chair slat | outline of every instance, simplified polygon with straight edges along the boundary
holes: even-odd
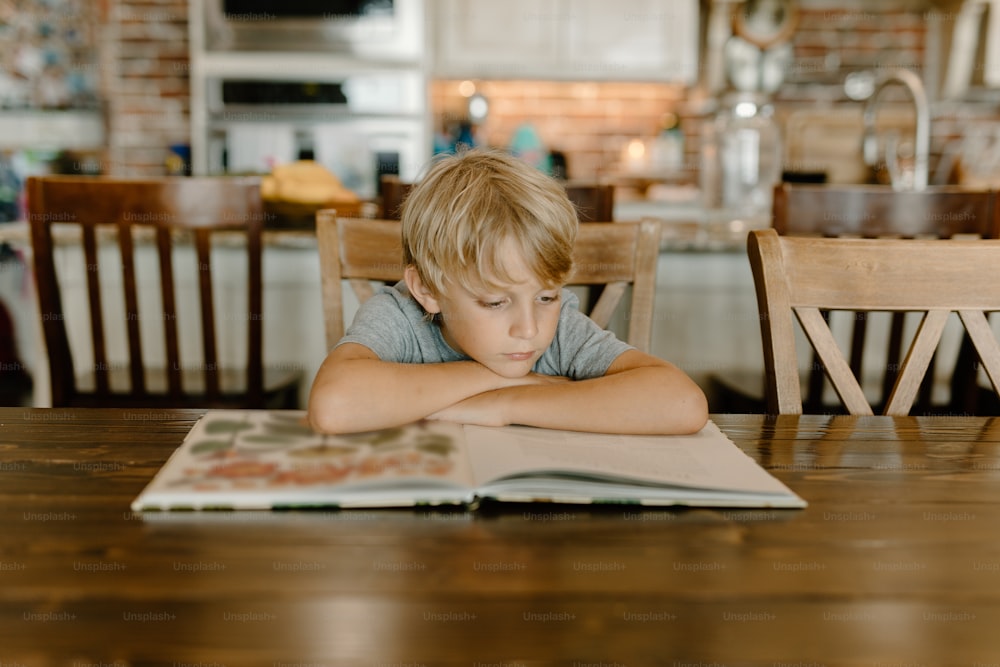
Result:
[[[1000,395],[1000,348],[991,328],[985,313],[981,311],[971,310],[960,310],[959,315],[963,322],[991,382],[995,391]]]
[[[95,390],[98,394],[105,395],[109,394],[109,367],[105,341],[100,274],[100,265],[98,255],[96,237],[96,229],[92,227],[85,227],[82,231],[82,237],[91,329],[91,340],[94,362],[93,373],[96,385]]]
[[[767,410],[779,414],[800,414],[802,410],[802,401],[795,347],[795,332],[792,318],[789,313],[791,308],[785,275],[784,260],[777,237],[751,234],[748,238],[748,250],[761,323],[765,376]]]
[[[371,281],[362,279],[350,279],[349,283],[358,299],[359,303],[362,303],[370,298],[376,293]]]
[[[204,229],[195,229],[194,233],[200,300],[200,314],[202,322],[202,337],[203,363],[200,369],[205,379],[205,392],[210,399],[217,399],[219,395],[218,360],[216,344],[215,300],[213,294],[211,248],[208,232]]]
[[[177,307],[174,288],[175,284],[173,265],[173,246],[170,229],[161,226],[156,233],[156,240],[160,279],[160,289],[163,312],[164,347],[167,366],[167,391],[173,397],[178,398],[182,392],[182,364],[179,349],[179,341],[177,325]]]
[[[948,310],[931,310],[925,314],[900,369],[900,373],[884,411],[886,415],[903,416],[909,414],[919,389],[942,335],[949,314]]]
[[[140,330],[140,320],[141,316],[138,309],[138,298],[136,282],[135,255],[131,227],[124,223],[119,225],[117,232],[122,268],[122,279],[125,307],[125,322],[128,344],[130,386],[133,393],[142,394],[146,391],[142,360],[143,358]]]
[[[588,315],[601,327],[607,327],[628,287],[629,283],[625,281],[616,281],[606,285],[595,305]]]
[[[819,309],[814,307],[799,307],[794,310],[806,334],[817,353],[838,395],[852,414],[873,414],[872,410],[858,381],[852,371]],[[793,379],[798,387],[798,376],[797,371]]]
[[[340,259],[340,244],[336,226],[336,211],[331,209],[317,211],[317,244],[321,270],[321,291],[327,348],[332,347],[344,335],[343,316],[343,296],[341,280],[342,270]]]

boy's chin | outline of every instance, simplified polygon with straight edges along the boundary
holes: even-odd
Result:
[[[534,359],[532,362],[526,362],[499,364],[483,364],[499,376],[510,379],[515,379],[527,376],[532,371]]]

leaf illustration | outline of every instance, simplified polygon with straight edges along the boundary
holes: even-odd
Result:
[[[191,453],[197,455],[221,451],[230,448],[232,443],[228,441],[218,440],[204,440],[194,444],[191,448]]]
[[[369,444],[374,447],[376,447],[393,444],[398,440],[404,432],[402,428],[391,428],[380,431],[373,434],[374,436],[369,440]]]
[[[444,435],[434,434],[428,434],[420,437],[416,446],[419,450],[445,457],[449,456],[455,448],[453,443],[450,437]]]
[[[240,437],[239,442],[244,443],[271,445],[276,447],[289,446],[295,443],[286,437],[279,434],[248,434]]]
[[[289,456],[302,457],[318,457],[351,455],[357,452],[356,447],[332,445],[318,445],[318,446],[296,449],[289,452]]]
[[[233,433],[253,428],[254,425],[239,421],[219,419],[206,422],[204,429],[205,433],[215,435],[229,433]]]
[[[305,425],[298,422],[293,423],[287,422],[278,422],[270,421],[262,423],[264,428],[267,432],[288,436],[292,436],[301,437],[314,435],[313,431]]]

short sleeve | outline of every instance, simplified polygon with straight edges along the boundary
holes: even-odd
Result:
[[[445,342],[439,326],[426,318],[424,310],[409,294],[404,283],[400,282],[393,286],[383,288],[360,307],[352,323],[338,345],[349,342],[365,346],[383,361],[399,363],[434,363],[454,361],[468,358],[454,350]]]
[[[413,337],[409,318],[396,299],[386,292],[379,292],[362,304],[355,316],[345,335],[337,344],[354,343],[368,347],[380,360],[394,362],[403,362],[413,355],[412,345]]]
[[[603,329],[586,315],[579,311],[579,300],[570,290],[564,290],[560,319],[556,335],[549,349],[536,365],[536,371],[544,374],[565,376],[577,380],[603,376],[614,360],[624,352],[634,348],[618,338],[613,332]]]

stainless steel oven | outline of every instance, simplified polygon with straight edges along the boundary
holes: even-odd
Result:
[[[424,26],[418,4],[405,0],[205,0],[206,48],[221,51],[285,51],[332,52],[365,58],[407,58],[419,56]]]
[[[196,173],[266,173],[275,165],[310,156],[334,172],[346,186],[364,197],[375,197],[379,174],[393,173],[412,181],[430,155],[430,128],[424,60],[425,39],[424,0],[191,0],[192,21],[192,158]]]

